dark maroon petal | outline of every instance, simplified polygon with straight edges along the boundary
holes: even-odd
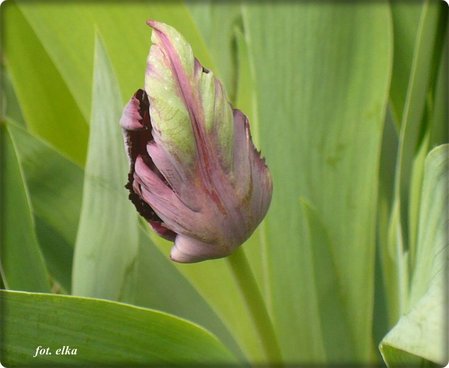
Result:
[[[125,108],[120,122],[124,132],[125,140],[125,145],[127,149],[130,162],[130,171],[128,175],[128,182],[125,187],[129,190],[129,198],[136,208],[139,214],[147,220],[160,235],[170,240],[174,239],[175,233],[166,227],[165,225],[149,204],[143,200],[139,186],[134,182],[135,170],[135,160],[140,156],[148,167],[150,167],[160,175],[156,167],[147,153],[147,146],[149,142],[153,141],[151,122],[149,112],[149,101],[145,90],[139,89],[133,96]]]

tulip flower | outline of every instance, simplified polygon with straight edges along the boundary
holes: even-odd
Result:
[[[250,236],[264,217],[269,207],[272,193],[272,183],[270,174],[265,162],[252,143],[248,119],[242,112],[232,107],[221,82],[194,57],[191,46],[175,29],[165,24],[154,21],[147,21],[153,29],[145,77],[145,88],[137,91],[124,109],[121,121],[130,162],[129,183],[130,199],[138,211],[159,235],[175,242],[170,255],[173,261],[189,263],[228,256]]]

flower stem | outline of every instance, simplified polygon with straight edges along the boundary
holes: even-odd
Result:
[[[275,365],[279,367],[282,361],[282,357],[271,319],[268,313],[266,306],[243,249],[239,247],[234,253],[227,258],[231,269],[242,295],[245,301],[262,346],[263,346],[268,363]]]

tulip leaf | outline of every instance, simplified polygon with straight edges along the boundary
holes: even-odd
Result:
[[[66,291],[70,291],[71,285],[71,276],[72,258],[81,205],[83,178],[83,170],[40,139],[20,127],[10,124],[9,131],[17,149],[18,157],[22,166],[25,180],[29,191],[38,239],[50,273],[62,286]]]
[[[81,364],[87,366],[102,364],[128,366],[141,365],[150,366],[165,366],[207,363],[211,366],[223,364],[231,364],[236,360],[213,335],[199,326],[165,313],[114,302],[88,298],[31,293],[0,291],[0,298],[3,310],[1,320],[2,330],[5,337],[2,342],[2,363],[8,366],[51,365]],[[52,354],[34,356],[39,346],[49,350]],[[58,354],[65,345],[71,350],[76,349],[75,354],[67,355]]]
[[[1,272],[4,285],[10,289],[45,292],[50,290],[50,282],[45,262],[40,249],[36,236],[29,194],[15,144],[12,138],[7,124],[2,122],[0,126],[0,140],[2,149],[1,162],[1,179],[0,186],[1,201],[0,214],[2,221],[0,234],[2,255],[1,256]]]
[[[3,68],[0,72],[4,97],[2,101],[3,109],[2,113],[3,113],[7,120],[9,119],[22,126],[26,126],[23,116],[20,104],[12,84],[10,75],[7,69]]]
[[[444,336],[447,336],[445,310],[446,275],[445,270],[448,258],[447,233],[447,226],[449,219],[447,210],[448,196],[447,184],[449,179],[449,145],[443,145],[432,150],[428,155],[425,162],[424,179],[421,197],[417,244],[416,265],[411,281],[410,294],[405,312],[396,325],[385,337],[379,347],[387,364],[391,367],[414,363],[424,364],[428,361],[438,364],[446,364],[448,360],[447,349]]]
[[[398,129],[400,128],[402,116],[406,98],[407,88],[409,83],[410,73],[419,21],[422,9],[422,2],[400,2],[391,2],[391,6],[394,34],[393,32],[395,46],[394,51],[394,60],[390,95],[395,124]]]
[[[314,276],[300,255],[304,246],[304,235],[298,226],[301,216],[296,202],[291,199],[303,196],[307,202],[312,203],[335,248],[332,253],[341,288],[333,291],[343,296],[354,344],[346,357],[347,361],[371,361],[372,357],[371,317],[373,305],[374,237],[377,187],[376,180],[382,130],[388,93],[392,59],[392,34],[388,4],[383,2],[350,4],[342,3],[287,2],[275,6],[265,2],[250,3],[244,5],[244,27],[248,34],[250,51],[255,69],[260,141],[260,147],[273,174],[274,191],[271,208],[265,221],[269,283],[273,315],[286,362],[308,362],[320,359],[315,348],[314,331],[319,330],[313,310],[299,300],[302,291],[313,289]],[[341,333],[341,339],[347,339],[346,335]],[[371,86],[365,87],[368,79]]]
[[[5,21],[3,28],[5,35],[4,49],[6,56],[6,62],[16,94],[21,104],[22,111],[27,125],[31,131],[51,144],[78,164],[84,163],[86,153],[88,129],[85,119],[58,71],[40,41],[36,36],[14,2],[9,0],[4,7],[2,15]]]
[[[314,283],[310,283],[311,290],[305,288],[301,290],[303,302],[302,308],[313,309],[307,313],[316,319],[315,324],[321,328],[310,333],[317,334],[313,338],[322,344],[315,344],[316,355],[325,362],[332,364],[345,362],[351,354],[354,345],[347,313],[344,296],[342,295],[341,278],[334,263],[334,257],[335,248],[315,208],[305,201],[301,199],[302,219],[306,221],[303,228],[304,240],[304,246],[300,251],[304,254],[298,254],[297,258],[301,260],[306,269],[306,274],[310,272],[313,276]],[[339,345],[334,343],[340,341]]]
[[[432,120],[430,124],[432,130],[429,141],[429,145],[432,147],[445,143],[449,141],[449,131],[447,128],[447,116],[449,116],[449,107],[447,103],[447,82],[449,78],[447,65],[449,65],[449,48],[447,40],[449,39],[449,27],[448,27],[445,34],[446,40],[445,44],[443,45],[442,56],[439,67],[439,72],[437,76],[435,87],[434,96],[435,101],[434,108],[432,112]]]
[[[119,125],[121,113],[121,101],[119,89],[107,55],[101,40],[97,37],[94,74],[92,112],[88,154],[85,172],[82,208],[75,249],[73,268],[72,290],[75,295],[91,296],[118,300],[124,285],[125,276],[132,268],[136,258],[138,249],[138,229],[137,214],[128,199],[124,185],[127,175],[127,163],[123,151],[123,141]]]

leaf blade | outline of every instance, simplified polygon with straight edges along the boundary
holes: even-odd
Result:
[[[0,298],[5,309],[1,319],[5,339],[2,344],[3,363],[10,365],[24,365],[39,362],[49,364],[115,364],[190,364],[207,362],[217,364],[234,362],[233,357],[212,334],[198,326],[165,313],[118,303],[95,299],[66,296],[0,291]],[[56,355],[55,350],[63,345],[77,349],[77,355]],[[44,355],[33,358],[38,343],[45,347],[50,347],[53,355]]]
[[[83,165],[86,155],[88,128],[85,118],[80,111],[65,83],[43,46],[32,30],[29,24],[20,11],[15,2],[9,2],[5,7],[3,16],[5,20],[4,28],[5,34],[5,44],[6,64],[11,76],[14,88],[20,103],[25,120],[29,129],[65,154],[78,164]]]
[[[445,364],[448,360],[447,348],[445,343],[447,336],[445,317],[445,287],[446,277],[444,272],[449,254],[447,244],[447,225],[449,218],[446,206],[448,199],[447,183],[449,176],[448,164],[449,145],[445,144],[434,149],[428,154],[425,163],[424,181],[421,198],[421,207],[419,220],[416,264],[415,271],[412,277],[410,294],[407,309],[394,328],[385,336],[380,345],[380,349],[385,361],[390,366],[405,362],[409,363],[418,361],[424,364],[426,360],[439,364]]]
[[[119,300],[126,275],[132,268],[138,251],[138,230],[137,215],[128,200],[123,183],[127,173],[127,163],[122,151],[116,148],[123,146],[119,123],[121,112],[121,99],[117,83],[101,39],[97,36],[96,46],[91,129],[87,162],[85,170],[85,178],[81,214],[74,255],[72,285],[73,294],[77,295],[92,296]]]
[[[9,130],[12,138],[17,148],[17,155],[23,168],[24,178],[29,191],[36,229],[36,234],[50,273],[61,285],[66,291],[70,291],[72,259],[81,205],[83,179],[84,173],[82,169],[43,141],[20,127],[9,123]]]
[[[17,155],[17,151],[6,124],[2,123],[0,127],[0,140],[2,144],[2,178],[0,185],[2,198],[1,205],[1,233],[2,247],[1,267],[2,277],[6,287],[13,289],[32,291],[49,291],[50,287],[47,269],[36,236],[29,195],[21,167]]]
[[[287,361],[294,363],[319,359],[313,352],[312,339],[303,338],[291,331],[300,331],[304,334],[311,334],[316,328],[312,312],[300,296],[301,292],[312,279],[311,270],[302,253],[303,234],[299,233],[300,214],[298,207],[291,199],[302,196],[315,207],[336,247],[334,252],[337,271],[342,277],[343,294],[346,298],[348,313],[352,318],[351,329],[355,345],[347,361],[372,361],[374,352],[371,337],[371,322],[365,315],[371,315],[374,265],[374,230],[377,186],[376,173],[391,70],[392,39],[389,8],[387,2],[362,3],[345,10],[345,4],[284,3],[278,6],[264,2],[246,4],[244,13],[245,29],[249,30],[249,43],[255,69],[258,106],[260,145],[273,174],[274,194],[271,208],[266,219],[267,236],[273,298],[273,314]],[[372,84],[367,90],[364,83],[368,78]]]

